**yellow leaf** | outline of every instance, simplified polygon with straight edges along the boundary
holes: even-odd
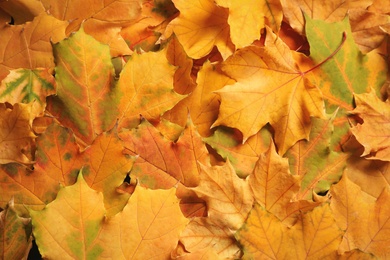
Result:
[[[174,0],[175,7],[180,11],[180,15],[170,23],[179,41],[183,46],[188,56],[195,59],[203,57],[210,53],[213,47],[216,46],[224,59],[233,53],[235,48],[230,39],[229,26],[227,22],[228,16],[228,10],[218,6],[211,0]]]
[[[178,242],[180,233],[188,221],[181,213],[179,205],[179,201],[175,195],[176,189],[172,188],[168,190],[148,190],[138,185],[130,198],[128,203],[122,212],[105,222],[104,228],[100,238],[109,250],[106,256],[115,259],[169,259],[171,252],[176,246]]]
[[[220,223],[228,227],[233,230],[238,230],[244,222],[248,214],[252,207],[253,201],[253,197],[250,191],[249,185],[247,181],[239,178],[235,172],[229,161],[228,161],[222,166],[214,166],[210,167],[200,164],[201,169],[200,178],[200,182],[198,186],[192,189],[198,194],[198,196],[206,201],[208,206],[208,211],[209,217],[220,220]]]

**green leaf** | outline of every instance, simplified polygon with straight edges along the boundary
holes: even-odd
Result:
[[[113,87],[114,75],[114,70],[111,60],[109,47],[100,43],[90,36],[81,29],[69,38],[64,40],[53,46],[56,66],[57,96],[49,100],[50,104],[49,110],[58,117],[60,122],[74,131],[75,135],[87,144],[91,143],[97,135],[112,128],[116,121],[118,114],[117,105],[119,101],[119,95]]]

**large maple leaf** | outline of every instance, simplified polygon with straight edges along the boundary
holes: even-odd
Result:
[[[300,71],[292,53],[289,49],[271,30],[267,29],[266,47],[251,46],[238,51],[224,63],[222,70],[238,82],[233,85],[227,86],[217,92],[221,97],[221,104],[219,116],[213,126],[224,125],[239,129],[243,134],[245,142],[251,136],[257,133],[262,127],[268,123],[275,129],[275,141],[278,147],[278,152],[283,155],[297,140],[308,138],[311,124],[310,117],[323,117],[323,103],[320,91],[307,79],[306,72]]]

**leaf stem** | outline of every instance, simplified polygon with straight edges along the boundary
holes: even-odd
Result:
[[[308,70],[304,72],[302,72],[302,75],[304,75],[314,70],[322,65],[328,61],[336,55],[341,48],[345,42],[347,37],[345,30],[342,34],[342,40],[338,47],[324,60],[318,64]]]

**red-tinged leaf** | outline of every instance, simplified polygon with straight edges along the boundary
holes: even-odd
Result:
[[[166,111],[173,107],[176,103],[185,97],[176,93],[173,88],[173,76],[176,68],[168,62],[165,51],[159,51],[140,54],[133,54],[130,60],[128,61],[120,75],[117,87],[118,87],[122,95],[119,107],[120,114],[119,119],[119,128],[132,128],[137,126],[140,122],[140,115],[148,120],[156,120]]]
[[[276,152],[274,144],[271,141],[268,151],[264,154],[260,156],[253,171],[248,180],[256,201],[269,212],[273,214],[277,217],[282,220],[287,216],[287,208],[289,207],[291,202],[299,190],[299,177],[290,174],[288,160],[279,156]]]
[[[87,150],[83,154],[83,159],[86,164],[83,169],[83,173],[85,180],[91,188],[92,188],[103,193],[104,199],[104,204],[107,211],[107,215],[113,215],[122,210],[129,197],[129,193],[119,194],[116,190],[123,182],[127,174],[131,169],[135,159],[126,154],[122,141],[119,139],[115,128],[109,132],[105,132],[98,136]]]
[[[24,104],[16,103],[12,108],[3,103],[0,103],[0,164],[14,163],[12,162],[30,164],[31,162],[31,154],[29,154],[32,142],[35,136],[31,129],[31,120],[32,122],[31,114],[32,104]]]
[[[232,230],[238,230],[242,225],[247,217],[248,213],[252,209],[253,199],[248,182],[238,177],[235,172],[229,161],[228,161],[222,166],[211,166],[200,165],[201,170],[199,186],[191,189],[196,192],[198,196],[206,201],[208,210],[208,216],[213,219],[219,219],[221,224]]]
[[[28,103],[33,102],[32,107],[32,114],[35,116],[42,116],[46,106],[46,97],[55,94],[55,82],[54,78],[47,69],[36,69],[32,70],[26,69],[18,69],[14,70],[11,70],[9,75],[1,82],[0,89],[0,102],[7,102],[12,104],[19,103]]]
[[[14,208],[13,200],[12,199],[0,213],[0,254],[3,259],[26,259],[31,247],[31,223],[30,218],[26,218],[20,217]]]
[[[223,64],[222,70],[238,82],[233,85],[227,86],[217,92],[221,97],[221,104],[219,116],[213,126],[224,125],[238,129],[243,133],[244,142],[251,136],[255,134],[269,122],[275,131],[275,142],[278,148],[278,152],[282,155],[296,142],[309,136],[311,124],[311,117],[322,117],[324,112],[322,99],[320,91],[307,79],[306,75],[310,70],[303,72],[299,69],[292,52],[268,27],[267,30],[266,47],[252,46],[239,50]]]
[[[390,145],[389,141],[390,133],[390,101],[383,102],[378,98],[373,90],[369,93],[361,94],[355,94],[355,98],[356,108],[350,113],[357,115],[363,122],[352,127],[351,131],[359,142],[363,145],[364,149],[362,156],[368,159],[374,159],[386,161],[390,161]]]
[[[49,111],[56,116],[63,125],[72,129],[77,137],[87,144],[91,144],[94,139],[99,134],[112,128],[116,121],[118,114],[117,105],[119,101],[119,95],[113,87],[114,71],[108,47],[99,43],[81,29],[69,38],[54,45],[54,53],[56,61],[56,70],[57,96],[49,99]]]
[[[103,243],[108,252],[104,256],[108,258],[117,259],[169,259],[172,252],[176,246],[179,240],[179,235],[189,221],[180,212],[179,201],[175,195],[176,189],[172,188],[168,190],[150,190],[137,186],[128,203],[122,212],[112,218],[108,219],[104,224],[104,228],[99,238]]]
[[[32,209],[42,209],[46,204],[55,199],[59,188],[59,183],[57,179],[53,179],[41,172],[35,172],[30,170],[25,167],[15,164],[0,165],[0,207],[4,208],[8,201],[14,198],[15,209],[23,215],[27,214],[26,206]]]
[[[36,163],[34,166],[34,172],[46,175],[55,180],[63,185],[71,185],[75,183],[79,170],[83,167],[83,162],[79,160],[80,154],[79,147],[76,143],[75,139],[71,130],[60,126],[54,123],[55,124],[50,125],[42,135],[37,138],[36,143],[37,147],[36,156]]]
[[[235,48],[230,39],[229,26],[227,22],[228,16],[228,10],[218,6],[212,0],[174,0],[175,7],[180,11],[180,15],[170,23],[175,34],[184,48],[188,56],[195,59],[202,58],[211,52],[214,46],[216,45],[223,58],[226,58],[233,53]]]
[[[177,142],[173,142],[164,138],[148,121],[143,121],[137,128],[129,131],[124,131],[119,134],[121,139],[124,141],[124,145],[131,155],[138,156],[131,171],[131,175],[137,177],[141,184],[150,188],[169,188],[174,186],[179,182],[188,187],[193,187],[198,185],[200,168],[198,162],[208,164],[208,152],[203,142],[191,123],[188,124],[182,135]]]
[[[313,199],[313,192],[317,193],[324,193],[328,191],[331,184],[338,182],[341,176],[347,160],[349,156],[348,154],[335,152],[330,149],[331,139],[334,127],[333,123],[337,112],[336,112],[326,120],[314,118],[312,120],[312,129],[308,140],[300,140],[288,151],[286,155],[289,159],[290,167],[292,174],[301,176],[300,191],[297,193],[296,198],[309,200]]]
[[[226,227],[219,225],[219,221],[217,219],[213,219],[206,217],[208,218],[193,218],[182,232],[180,236],[180,241],[188,252],[193,253],[209,248],[212,248],[217,254],[220,258],[229,259],[233,258],[238,256],[239,249],[235,239],[232,231]]]
[[[2,26],[2,39],[0,43],[0,81],[7,75],[9,70],[21,68],[33,69],[40,68],[47,68],[51,70],[54,68],[54,63],[51,42],[57,42],[61,40],[65,37],[65,29],[68,24],[68,22],[58,20],[42,11],[41,15],[36,16],[32,22],[28,22],[25,24],[13,26],[7,24]]]
[[[80,171],[78,179],[74,185],[61,188],[55,200],[47,205],[43,210],[39,211],[29,210],[32,219],[33,233],[40,252],[43,258],[50,259],[88,259],[99,258],[106,245],[97,238],[101,231],[105,213],[102,194],[89,188],[82,176],[82,172]]]
[[[235,134],[232,129],[224,128],[217,128],[212,136],[204,139],[204,141],[214,149],[225,159],[229,159],[230,162],[235,169],[238,176],[244,178],[251,174],[260,155],[268,149],[272,137],[270,132],[267,128],[263,128],[255,135],[251,137],[244,143],[242,143],[242,136]]]

